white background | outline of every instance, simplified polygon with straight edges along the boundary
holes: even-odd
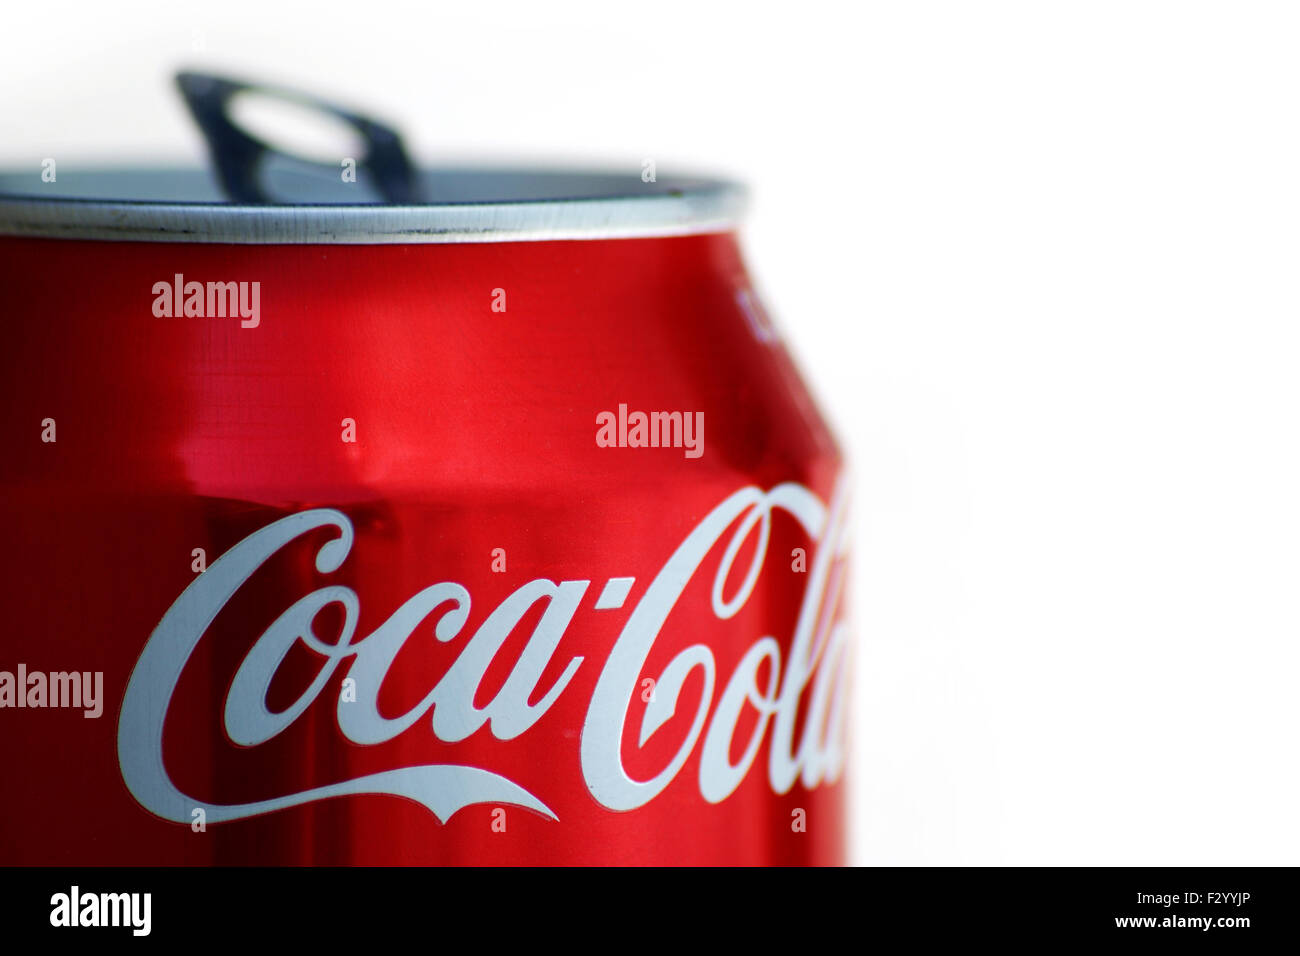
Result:
[[[296,84],[372,109],[399,124],[423,160],[466,155],[566,159],[725,172],[750,183],[756,200],[744,233],[752,267],[774,314],[852,453],[858,478],[857,617],[859,636],[854,859],[871,864],[1300,864],[1297,694],[1300,557],[1300,336],[1300,7],[1268,2],[872,2],[851,4],[563,3],[133,3],[9,3],[0,37],[0,160],[8,164],[111,155],[201,160],[201,146],[166,77],[175,65],[192,64]]]

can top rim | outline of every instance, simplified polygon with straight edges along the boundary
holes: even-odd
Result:
[[[529,167],[427,167],[418,173],[433,201],[415,204],[386,203],[357,185],[319,178],[306,180],[298,169],[281,171],[272,203],[251,205],[226,201],[211,172],[200,168],[122,167],[58,171],[53,182],[44,182],[40,170],[0,171],[0,235],[93,240],[252,244],[318,244],[451,243],[630,238],[724,232],[734,229],[744,212],[747,191],[737,183],[717,178],[676,176],[645,181],[640,167],[628,171]],[[274,168],[267,179],[277,184]]]

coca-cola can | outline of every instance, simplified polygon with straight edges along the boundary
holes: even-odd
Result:
[[[0,862],[11,864],[839,864],[846,856],[845,759],[850,645],[846,620],[847,498],[840,450],[755,293],[733,234],[744,195],[729,183],[672,176],[647,163],[613,172],[415,168],[391,129],[325,104],[365,138],[366,155],[314,166],[272,149],[233,122],[228,106],[245,84],[189,73],[179,83],[212,151],[213,171],[39,166],[0,174],[0,282],[4,303],[0,577],[5,588],[0,690]]]

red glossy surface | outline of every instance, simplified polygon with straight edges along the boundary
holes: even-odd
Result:
[[[840,466],[839,454],[779,342],[766,341],[739,302],[749,283],[729,235],[631,240],[410,246],[222,246],[0,239],[0,285],[4,299],[0,480],[5,635],[0,642],[0,670],[104,672],[104,714],[94,720],[73,709],[0,708],[0,863],[841,863],[845,852],[844,781],[775,794],[767,776],[770,735],[738,789],[718,804],[704,800],[698,785],[700,742],[664,792],[632,811],[607,810],[585,786],[579,745],[596,681],[629,615],[667,559],[712,508],[742,487],[799,482],[829,503]],[[277,737],[251,748],[234,745],[222,724],[231,678],[258,637],[292,602],[325,585],[346,585],[358,594],[357,637],[370,634],[412,595],[437,582],[460,582],[473,597],[460,637],[442,644],[423,622],[404,645],[380,690],[380,711],[393,717],[413,707],[449,668],[479,624],[511,593],[533,579],[591,581],[538,685],[544,692],[576,655],[584,659],[556,702],[525,733],[502,741],[486,726],[459,743],[438,740],[425,717],[388,742],[361,746],[342,735],[334,712],[345,664],[306,711]],[[352,521],[356,540],[341,569],[322,575],[311,560],[329,533],[308,533],[266,561],[220,612],[177,681],[166,718],[162,759],[173,784],[201,804],[250,802],[417,763],[451,763],[491,769],[537,796],[559,819],[506,805],[504,833],[493,829],[497,805],[470,804],[442,823],[416,801],[384,794],[342,796],[194,830],[146,811],[125,787],[117,749],[118,717],[130,673],[161,617],[194,580],[192,549],[203,548],[209,565],[248,535],[287,515],[314,507],[338,508]],[[791,517],[777,512],[757,588],[737,615],[721,621],[710,608],[710,588],[731,531],[706,556],[664,624],[642,673],[654,677],[687,645],[704,643],[717,661],[711,709],[746,649],[768,634],[788,653],[808,576],[792,569],[792,549],[817,547]],[[681,448],[598,448],[596,416],[625,402],[630,409],[703,412],[704,454],[690,459]],[[260,281],[260,324],[244,329],[237,318],[156,317],[152,287],[179,272],[192,281]],[[685,739],[705,684],[698,670],[686,679],[676,713],[639,749],[642,701],[633,699],[624,737],[623,764],[634,779],[654,777]],[[290,705],[320,669],[322,658],[299,642],[288,654],[267,695],[272,712]],[[534,607],[500,649],[473,699],[483,707],[501,687],[541,613]],[[593,607],[610,577],[637,578],[622,609]],[[343,617],[337,605],[322,610],[312,627],[323,642],[336,642]],[[745,709],[732,755],[738,757],[758,712]],[[754,551],[751,536],[728,583],[734,591]],[[341,440],[343,419],[356,421],[356,442]],[[42,441],[42,420],[55,420],[57,441]],[[493,312],[494,289],[506,290],[506,312]],[[506,571],[492,570],[494,549],[505,549]],[[791,828],[794,810],[805,811],[806,833]]]

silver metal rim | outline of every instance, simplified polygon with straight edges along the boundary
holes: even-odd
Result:
[[[729,183],[714,183],[677,192],[634,197],[417,205],[241,205],[214,203],[161,203],[0,197],[0,236],[128,241],[251,244],[364,244],[477,243],[650,237],[725,232],[734,229],[744,211],[746,196],[743,187]]]

